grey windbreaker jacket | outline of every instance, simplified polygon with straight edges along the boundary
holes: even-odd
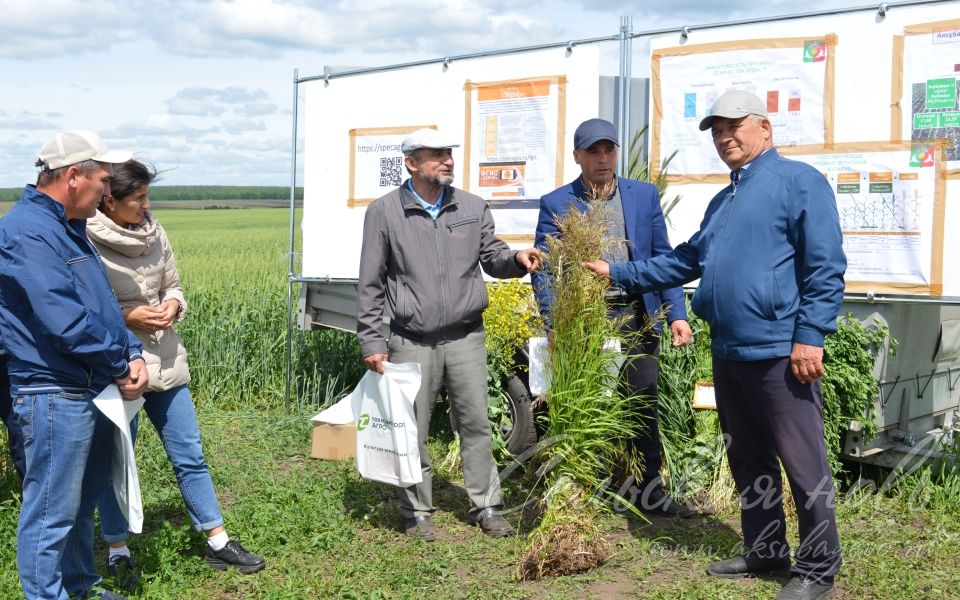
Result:
[[[527,272],[515,262],[516,252],[494,234],[495,224],[487,204],[482,198],[450,186],[446,187],[443,204],[437,219],[433,221],[405,184],[380,198],[369,206],[365,214],[359,277],[357,316],[357,331],[363,356],[388,352],[383,325],[388,318],[393,329],[435,341],[458,338],[480,326],[488,298],[480,267],[489,275],[499,278],[521,277]]]

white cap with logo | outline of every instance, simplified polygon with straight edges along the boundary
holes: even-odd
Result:
[[[90,160],[106,163],[117,164],[125,162],[132,157],[132,153],[128,151],[109,151],[105,142],[93,132],[80,130],[58,132],[55,137],[41,148],[36,165],[45,170],[53,170]]]

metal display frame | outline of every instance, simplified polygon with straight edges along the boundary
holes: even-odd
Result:
[[[621,140],[630,140],[630,100],[632,76],[632,43],[634,39],[675,34],[679,36],[680,44],[685,43],[694,32],[745,25],[753,25],[835,15],[844,15],[862,12],[874,12],[878,22],[882,21],[890,10],[906,7],[947,3],[956,0],[904,0],[860,6],[794,13],[782,15],[637,31],[633,31],[632,16],[621,16],[618,32],[611,35],[445,56],[380,66],[337,70],[325,70],[324,74],[300,76],[298,68],[293,70],[290,188],[287,310],[285,407],[289,412],[291,399],[294,290],[295,286],[313,283],[334,283],[347,285],[356,281],[327,278],[306,277],[296,271],[296,198],[299,116],[299,90],[301,84],[322,80],[327,87],[337,79],[427,65],[449,66],[450,62],[559,48],[572,52],[578,45],[611,42],[619,42],[619,78],[615,89],[616,125]],[[844,294],[845,301],[871,303],[908,303],[960,305],[960,297],[938,297],[881,295],[869,294]],[[628,161],[620,160],[617,174],[622,175]]]

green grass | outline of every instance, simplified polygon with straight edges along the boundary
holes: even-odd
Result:
[[[606,564],[586,574],[521,583],[513,578],[526,535],[536,523],[529,515],[509,514],[522,536],[490,540],[465,521],[468,502],[459,482],[437,475],[435,485],[439,539],[434,545],[408,541],[399,530],[394,488],[360,480],[351,462],[330,462],[308,459],[310,428],[307,418],[326,397],[326,381],[347,386],[359,359],[351,336],[304,334],[298,341],[296,372],[300,388],[308,391],[290,414],[284,413],[282,399],[282,350],[277,349],[286,308],[286,210],[164,211],[158,213],[173,241],[192,312],[180,330],[188,343],[205,449],[230,534],[269,559],[268,569],[252,577],[211,571],[202,564],[203,539],[190,525],[168,463],[152,426],[143,425],[137,448],[146,515],[143,534],[130,538],[135,557],[143,572],[143,582],[129,597],[138,599],[475,598],[564,598],[745,599],[772,597],[780,586],[775,580],[715,581],[703,574],[707,563],[730,552],[740,537],[736,509],[706,519],[653,521],[652,525],[622,514],[604,516],[600,524],[612,543],[613,555]],[[960,598],[956,557],[960,552],[960,488],[954,475],[933,470],[908,478],[893,497],[865,496],[842,501],[837,514],[846,555],[839,581],[845,599]],[[16,477],[0,451],[0,600],[19,597],[14,540],[19,507]],[[531,485],[515,476],[504,485],[509,505],[525,501]],[[436,463],[444,455],[451,433],[439,427],[430,448]]]

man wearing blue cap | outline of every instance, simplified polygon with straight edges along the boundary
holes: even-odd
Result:
[[[731,182],[711,200],[697,233],[669,254],[644,261],[607,263],[599,260],[586,266],[635,292],[701,279],[691,305],[711,326],[714,382],[720,426],[728,438],[727,457],[740,495],[744,554],[709,564],[707,574],[726,579],[791,570],[792,579],[777,596],[777,600],[821,600],[834,596],[834,579],[842,563],[836,523],[833,479],[826,457],[819,379],[825,374],[822,362],[824,336],[836,330],[836,319],[842,300],[846,262],[833,189],[819,171],[806,164],[782,158],[773,146],[773,133],[764,101],[746,90],[730,90],[717,99],[699,129],[709,130],[719,156],[731,171]],[[781,463],[788,479],[796,508],[800,542],[792,568],[782,501]]]
[[[556,223],[571,208],[586,212],[589,202],[604,201],[610,218],[608,235],[614,239],[626,239],[627,246],[611,249],[605,259],[613,261],[641,260],[671,252],[657,187],[647,183],[616,176],[619,147],[617,133],[612,123],[596,118],[580,123],[574,135],[574,157],[582,172],[577,179],[541,198],[535,245],[544,251],[547,237],[560,235]],[[627,362],[622,378],[626,394],[645,397],[640,413],[644,424],[643,430],[633,441],[633,449],[642,459],[644,467],[640,480],[623,495],[644,513],[666,516],[691,517],[694,511],[664,494],[660,475],[661,453],[657,416],[657,390],[660,323],[655,323],[653,332],[640,337],[629,336],[632,341],[626,354],[636,358]],[[663,307],[672,331],[674,347],[690,343],[692,335],[687,319],[682,288],[674,287],[662,291],[633,294],[614,286],[607,294],[612,315],[628,317],[624,333],[638,333]],[[543,317],[549,325],[552,296],[544,274],[534,273],[532,277],[536,297]]]

